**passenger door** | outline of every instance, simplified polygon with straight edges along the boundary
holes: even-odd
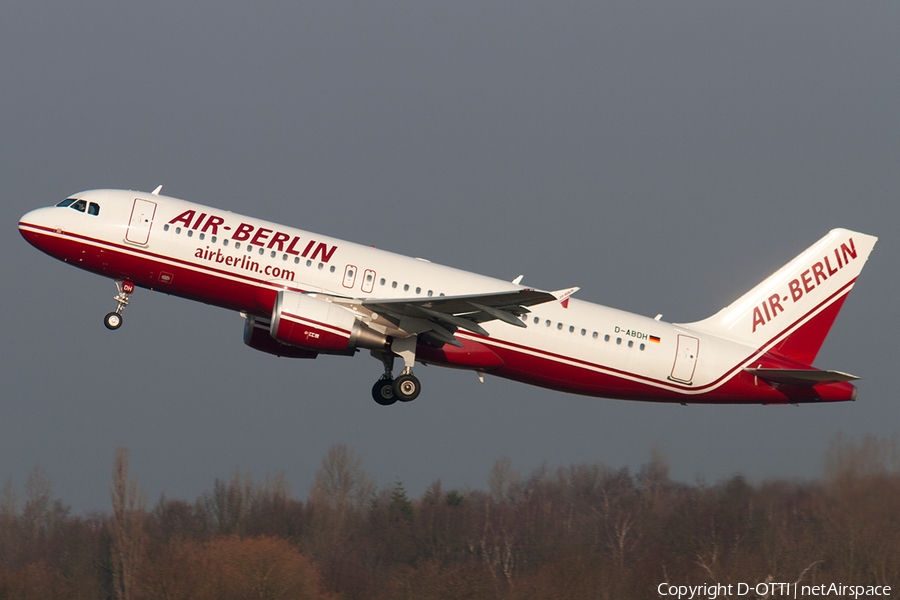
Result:
[[[128,227],[126,233],[125,239],[129,242],[140,245],[147,245],[157,204],[153,202],[137,198],[134,203]]]

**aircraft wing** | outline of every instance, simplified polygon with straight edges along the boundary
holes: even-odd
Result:
[[[530,312],[528,307],[560,299],[561,294],[526,288],[522,289],[482,294],[417,298],[379,299],[348,299],[333,297],[334,302],[347,305],[353,305],[384,317],[403,333],[422,336],[438,345],[449,344],[459,347],[463,345],[452,335],[460,328],[485,336],[490,334],[479,324],[495,320],[499,320],[518,327],[527,327],[521,316]]]

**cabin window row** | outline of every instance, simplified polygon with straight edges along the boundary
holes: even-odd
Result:
[[[396,281],[392,281],[390,285],[391,289],[397,289],[400,284]],[[408,292],[411,288],[410,284],[403,284],[402,288],[404,292]],[[384,278],[379,278],[379,285],[383,286],[387,285],[387,280]],[[422,288],[418,286],[415,289],[415,295],[422,295]],[[430,297],[434,296],[434,290],[427,290],[426,295]],[[445,296],[444,292],[437,295],[441,297]]]
[[[562,331],[564,330],[565,326],[562,322],[557,322],[556,325],[557,330]],[[576,329],[575,325],[568,325],[568,333],[575,333]],[[586,337],[588,332],[586,328],[580,328],[580,336]],[[553,325],[553,321],[546,319],[544,321],[544,325],[549,328]],[[541,322],[541,318],[537,316],[533,316],[533,324],[538,324]],[[593,340],[599,339],[599,334],[597,331],[593,331],[591,336]],[[610,342],[612,338],[609,334],[603,336],[604,342]],[[621,345],[623,341],[622,337],[617,337],[615,340],[616,345]],[[634,340],[627,340],[627,347],[631,348],[634,347]],[[644,343],[639,343],[639,350],[645,350],[646,346]],[[521,319],[527,323],[528,315],[523,315]]]

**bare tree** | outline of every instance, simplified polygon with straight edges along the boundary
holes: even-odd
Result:
[[[0,521],[10,521],[16,517],[18,513],[18,499],[12,478],[8,478],[5,483],[2,492],[0,492]]]
[[[490,493],[496,501],[500,501],[509,500],[520,485],[521,479],[521,475],[519,471],[512,469],[511,460],[508,456],[504,456],[496,461],[489,474],[488,481]]]
[[[310,494],[310,505],[312,509],[312,523],[310,545],[311,550],[319,558],[342,553],[342,541],[347,537],[359,517],[364,506],[375,498],[375,483],[362,468],[362,459],[344,444],[336,444],[329,449],[322,461],[322,466],[316,474]]]
[[[135,574],[143,552],[144,536],[143,524],[146,506],[146,494],[138,488],[136,480],[129,481],[128,474],[129,469],[128,458],[129,452],[127,448],[118,447],[115,454],[110,493],[112,504],[112,515],[110,527],[111,543],[111,555],[114,592],[116,597],[121,600],[130,600],[134,595]]]
[[[830,440],[828,449],[823,460],[823,469],[826,479],[833,482],[840,480],[852,481],[861,477],[872,476],[882,476],[900,471],[900,438],[895,434],[891,440],[882,439],[872,434],[866,434],[858,444],[844,438],[843,433],[839,432]]]
[[[374,497],[376,486],[374,482],[362,468],[362,459],[344,444],[336,444],[331,446],[323,459],[321,467],[317,473],[311,491],[311,501],[319,506],[326,506],[343,513],[352,508],[359,508]]]

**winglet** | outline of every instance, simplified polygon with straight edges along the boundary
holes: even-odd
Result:
[[[571,288],[550,292],[560,303],[563,308],[568,308],[568,301],[571,295],[580,290],[580,287],[573,287]]]
[[[153,195],[159,195],[160,192],[163,186],[160,184],[150,193]]]
[[[513,280],[512,279],[512,283],[516,285],[520,285],[524,277],[524,275],[520,275]]]

